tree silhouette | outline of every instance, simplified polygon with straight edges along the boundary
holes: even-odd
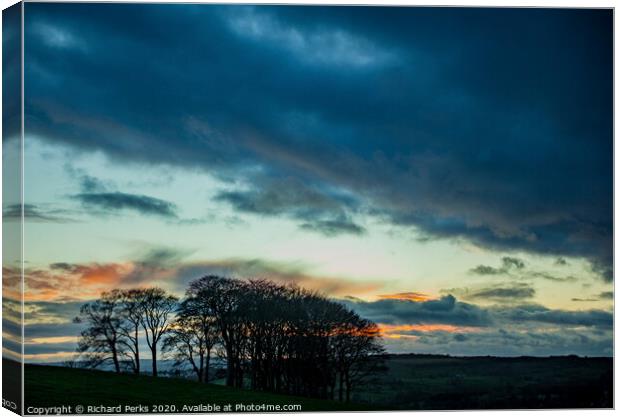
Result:
[[[178,298],[169,294],[164,290],[160,288],[150,288],[142,290],[139,302],[140,322],[144,330],[147,344],[151,352],[152,362],[152,372],[153,376],[157,376],[157,359],[158,353],[157,349],[159,341],[168,332],[170,325],[170,316],[175,310]]]
[[[227,358],[227,374],[226,383],[228,386],[243,387],[243,372],[242,361],[247,335],[245,331],[244,312],[243,313],[245,293],[242,282],[237,280],[215,276],[206,276],[191,283],[187,291],[188,297],[194,298],[212,314],[219,331]]]
[[[168,336],[164,339],[163,350],[171,354],[175,359],[175,367],[185,362],[189,362],[199,382],[208,382],[212,350],[219,339],[219,334],[216,328],[213,316],[209,313],[209,309],[198,300],[194,298],[188,298],[181,303],[177,312],[177,317],[171,326]]]
[[[117,298],[105,292],[100,299],[82,305],[79,316],[73,320],[77,323],[84,323],[87,327],[81,332],[80,339],[78,343],[78,352],[82,355],[89,366],[96,367],[111,361],[117,374],[121,371],[120,362],[120,358],[124,353],[124,347],[121,342],[122,336],[120,329],[122,318],[119,312]]]
[[[159,342],[165,355],[174,359],[177,373],[181,374],[181,366],[189,365],[199,381],[208,382],[212,352],[222,352],[226,362],[226,385],[243,388],[247,383],[253,389],[320,398],[329,398],[350,401],[353,391],[383,369],[383,351],[379,327],[338,302],[311,291],[291,285],[282,285],[266,280],[245,280],[209,275],[191,282],[182,301],[158,288],[119,290],[103,293],[100,299],[82,306],[79,321],[86,323],[78,348],[89,354],[95,366],[110,360],[118,373],[121,369],[121,358],[128,356],[135,372],[139,372],[139,327],[144,330],[146,342],[151,351],[153,375],[157,377],[157,357]]]
[[[135,374],[140,374],[140,352],[139,333],[142,320],[142,305],[145,291],[140,289],[131,289],[129,290],[115,290],[111,293],[118,297],[121,316],[122,320],[120,328],[120,332],[123,337],[120,342],[127,348],[131,366]]]

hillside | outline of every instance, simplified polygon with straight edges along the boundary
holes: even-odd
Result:
[[[26,365],[25,373],[26,393],[25,399],[26,407],[50,407],[68,404],[74,410],[76,406],[100,405],[113,407],[119,405],[148,406],[148,412],[202,412],[211,411],[204,408],[183,410],[183,406],[216,405],[223,407],[232,403],[232,411],[238,403],[247,406],[258,405],[281,406],[300,405],[301,411],[362,410],[369,408],[356,405],[323,400],[319,400],[243,390],[210,384],[202,384],[184,379],[158,378],[125,374],[119,375],[109,372],[36,365]],[[162,406],[154,411],[152,406]],[[121,409],[123,413],[131,410]]]

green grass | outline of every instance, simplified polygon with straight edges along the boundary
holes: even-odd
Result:
[[[174,409],[164,409],[159,412],[182,412],[183,405],[216,404],[223,406],[231,403],[233,412],[236,404],[301,405],[301,411],[352,411],[369,410],[368,406],[341,403],[334,401],[320,400],[230,388],[212,384],[202,384],[184,379],[158,378],[125,374],[119,375],[109,372],[34,365],[27,365],[25,369],[25,406],[48,407],[62,405],[73,406],[102,405],[106,406],[129,405],[144,405],[150,408],[154,405],[174,405]]]

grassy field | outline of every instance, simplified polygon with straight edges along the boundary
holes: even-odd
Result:
[[[126,405],[143,405],[149,408],[148,412],[153,412],[153,406],[163,406],[154,411],[161,412],[191,412],[195,410],[183,410],[184,405],[196,406],[200,404],[209,405],[216,404],[223,407],[231,403],[234,412],[236,404],[301,405],[301,411],[325,411],[366,410],[370,407],[322,400],[318,400],[236,389],[210,384],[202,384],[184,379],[158,378],[125,374],[119,375],[109,372],[62,368],[49,366],[27,365],[25,371],[26,394],[25,399],[26,407],[48,407],[62,405],[76,406],[99,405],[109,406]]]
[[[525,409],[548,408],[611,408],[613,404],[613,358],[580,358],[574,357],[540,358],[497,358],[493,357],[463,358],[416,355],[392,355],[386,362],[387,370],[353,396],[353,404],[286,396],[230,388],[212,384],[200,384],[189,380],[128,375],[118,375],[108,372],[72,369],[47,366],[27,365],[25,370],[26,388],[26,406],[47,407],[61,405],[102,405],[106,406],[127,405],[143,405],[153,412],[153,405],[169,407],[154,410],[160,412],[195,412],[199,410],[183,410],[183,405],[232,405],[232,412],[237,404],[301,405],[301,411],[389,410],[400,409],[423,410],[456,409]]]
[[[472,357],[465,358],[417,355],[395,355],[385,362],[389,371],[379,377],[370,385],[353,397],[356,402],[369,403],[381,407],[418,410],[461,409],[525,409],[548,408],[613,408],[613,358],[580,358],[576,357],[522,358]]]

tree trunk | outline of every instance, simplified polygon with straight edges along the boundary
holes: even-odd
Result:
[[[234,386],[235,376],[235,372],[234,359],[232,354],[232,350],[227,347],[226,352],[227,350],[227,370],[226,385],[231,387]]]
[[[347,373],[346,382],[346,402],[348,403],[350,402],[351,388],[351,382],[348,374]]]
[[[135,341],[135,363],[136,361],[135,368],[135,372],[136,374],[140,374],[140,366],[141,368],[140,359],[138,337],[138,328],[136,325],[134,333]]]
[[[204,382],[204,355],[205,354],[201,353],[199,355],[199,365],[198,380],[200,383]]]
[[[209,375],[210,359],[210,350],[211,349],[207,350],[206,361],[204,375],[204,383],[208,383],[209,379]]]
[[[158,373],[157,372],[157,349],[156,344],[153,344],[153,345],[151,349],[152,357],[152,375],[156,377],[157,377]]]
[[[116,349],[113,349],[112,353],[113,357],[113,361],[116,373],[120,373],[120,365]]]

